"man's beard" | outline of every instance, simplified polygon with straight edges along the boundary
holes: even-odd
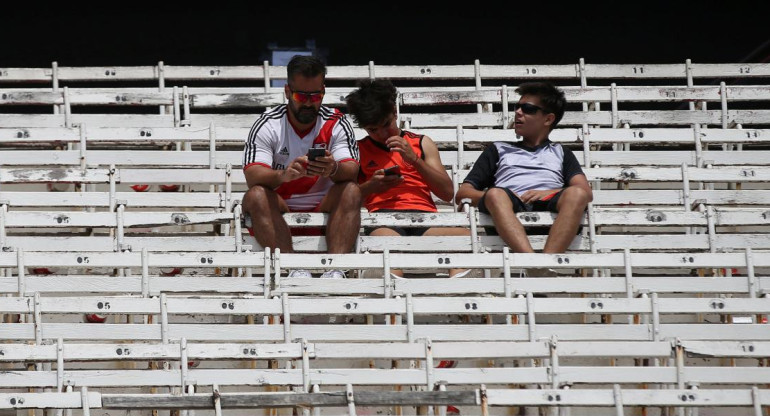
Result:
[[[315,107],[309,106],[296,107],[293,105],[289,105],[289,107],[297,121],[302,124],[309,124],[315,120],[319,112]]]

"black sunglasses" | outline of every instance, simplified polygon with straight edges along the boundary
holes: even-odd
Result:
[[[514,112],[520,109],[525,114],[531,115],[536,113],[539,109],[545,113],[546,113],[545,109],[539,106],[529,103],[514,103],[513,108]]]

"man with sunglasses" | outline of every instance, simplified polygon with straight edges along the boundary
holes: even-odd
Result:
[[[534,253],[524,228],[514,213],[526,211],[547,211],[556,212],[557,216],[549,232],[543,253],[561,253],[565,251],[575,236],[588,203],[592,201],[592,191],[576,157],[570,150],[550,141],[548,136],[561,119],[567,103],[563,93],[550,83],[530,82],[521,84],[516,90],[521,98],[515,106],[513,127],[517,135],[523,139],[519,142],[496,142],[484,150],[457,192],[456,202],[468,197],[479,210],[492,216],[496,230],[513,252]]]
[[[281,215],[286,212],[328,212],[326,241],[329,254],[351,252],[359,231],[361,195],[356,181],[358,172],[358,148],[351,125],[340,111],[322,106],[326,68],[318,58],[298,55],[293,57],[287,66],[287,83],[283,89],[288,102],[262,114],[254,124],[245,143],[243,164],[244,172],[249,189],[243,200],[243,210],[250,217],[256,240],[262,247],[279,248],[284,252],[293,252],[291,231]],[[331,270],[320,276],[326,278],[342,278],[345,274],[338,270]],[[288,277],[311,277],[307,270],[294,270]]]

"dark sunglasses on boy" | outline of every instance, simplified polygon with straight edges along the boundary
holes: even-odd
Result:
[[[542,107],[529,103],[514,103],[513,108],[514,112],[521,108],[522,113],[530,115],[534,114],[539,110],[546,112]]]

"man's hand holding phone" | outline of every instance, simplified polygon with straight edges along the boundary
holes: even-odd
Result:
[[[327,155],[327,153],[325,149],[319,148],[310,148],[307,153],[306,155],[308,159],[308,161],[315,161],[317,158],[322,157]]]
[[[317,176],[328,177],[334,174],[337,168],[337,162],[333,158],[330,152],[325,149],[315,148],[310,148],[306,154],[307,162],[307,171],[306,176]]]

